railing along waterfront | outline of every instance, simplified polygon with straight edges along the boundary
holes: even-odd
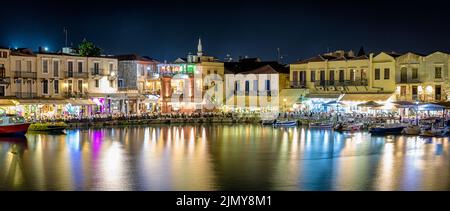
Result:
[[[292,81],[291,83],[290,81],[290,86],[293,88],[306,88],[306,81]]]

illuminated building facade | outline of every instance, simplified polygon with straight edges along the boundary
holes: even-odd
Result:
[[[242,59],[237,62],[226,62],[225,67],[226,99],[226,103],[223,108],[224,111],[243,112],[277,112],[285,109],[288,96],[287,96],[281,92],[285,89],[289,89],[289,68],[286,66],[272,61],[268,62],[264,62],[257,58],[245,58],[247,59]]]
[[[200,38],[199,40],[196,55],[189,54],[187,58],[179,58],[172,63],[158,64],[158,71],[161,76],[161,103],[163,113],[178,112],[190,113],[196,111],[214,111],[218,109],[216,108],[209,109],[204,106],[206,102],[203,96],[208,90],[213,89],[213,91],[218,93],[224,91],[216,88],[213,81],[207,82],[205,77],[212,77],[218,81],[223,81],[224,71],[224,64],[213,57],[204,55]],[[223,98],[216,98],[214,103],[219,103],[223,101]]]
[[[120,102],[121,111],[128,114],[133,113],[138,114],[148,112],[158,112],[160,108],[161,77],[158,70],[157,65],[159,62],[148,57],[145,57],[134,54],[124,55],[117,56],[119,61],[118,74],[118,93],[122,98]]]

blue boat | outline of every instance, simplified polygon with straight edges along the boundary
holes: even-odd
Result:
[[[384,134],[389,134],[393,135],[397,134],[401,134],[405,126],[399,125],[381,125],[379,126],[375,126],[370,128],[369,132],[373,134],[383,135]]]
[[[297,126],[297,121],[275,121],[273,124],[274,127],[288,127]]]

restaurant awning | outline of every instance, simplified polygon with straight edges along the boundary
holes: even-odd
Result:
[[[64,100],[58,100],[40,99],[19,99],[17,100],[20,106],[21,105],[29,105],[46,104],[52,104],[57,105],[62,104],[66,104],[66,101]]]
[[[375,101],[375,102],[386,101],[394,95],[391,93],[376,93],[370,94],[366,93],[363,93],[359,94],[344,94],[340,101],[349,101],[360,102]]]
[[[18,104],[18,102],[14,100],[6,99],[0,99],[0,106],[14,106]]]
[[[330,94],[314,93],[310,93],[312,94],[306,94],[305,98],[308,98],[312,99],[310,98],[323,99],[335,99],[339,98],[342,94],[339,93],[335,94],[330,93]]]
[[[96,105],[96,103],[91,100],[87,99],[70,99],[65,101],[67,102],[67,103],[72,105],[73,106],[81,106],[92,105]]]

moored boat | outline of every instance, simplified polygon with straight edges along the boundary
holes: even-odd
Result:
[[[416,125],[409,125],[403,129],[402,133],[408,135],[419,135],[421,131],[421,130],[420,126]]]
[[[388,134],[394,135],[397,134],[401,134],[405,126],[401,125],[393,124],[392,125],[388,124],[387,125],[381,124],[383,125],[378,125],[372,126],[369,130],[370,133],[375,134],[381,135]]]
[[[262,120],[262,125],[273,125],[275,120]]]
[[[31,123],[27,123],[23,117],[17,115],[13,115],[5,114],[0,117],[0,136],[15,135],[25,135]]]
[[[438,128],[432,127],[433,128],[422,129],[420,133],[420,136],[431,137],[439,137],[447,135],[448,129],[447,127],[442,127]]]
[[[364,125],[362,124],[364,123],[340,123],[340,124],[335,126],[334,129],[338,131],[345,131],[349,132],[362,130]]]
[[[297,126],[297,121],[274,121],[273,126],[276,127],[286,127]]]

